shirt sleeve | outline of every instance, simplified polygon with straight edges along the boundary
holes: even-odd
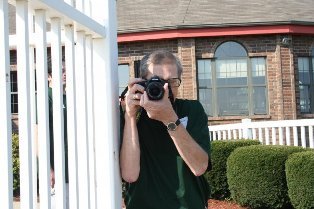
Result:
[[[193,100],[189,106],[189,112],[188,117],[187,130],[193,139],[210,155],[210,142],[208,124],[208,118],[200,102],[199,101],[195,101]]]

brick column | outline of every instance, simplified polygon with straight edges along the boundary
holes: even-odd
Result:
[[[268,93],[269,111],[269,115],[271,115],[274,120],[282,119],[283,109],[283,101],[281,77],[281,64],[280,47],[277,40],[277,43],[276,50],[274,53],[270,53],[267,57],[267,75]]]
[[[295,78],[294,71],[293,56],[292,49],[289,47],[280,47],[281,63],[281,70],[282,86],[283,114],[282,119],[296,119],[296,115],[295,84]]]
[[[179,94],[178,97],[188,99],[197,99],[197,93],[196,74],[196,70],[195,49],[195,39],[191,38],[192,39],[178,39],[178,57],[180,58],[183,68],[182,80],[182,84],[179,90]]]
[[[292,119],[296,119],[296,110],[295,91],[294,87],[295,83],[293,56],[290,46],[285,46],[281,45],[281,40],[282,38],[279,34],[276,38],[276,49],[275,53],[269,55],[267,65],[268,63],[268,76],[269,108],[270,108],[269,113],[272,117],[272,119],[277,120]]]

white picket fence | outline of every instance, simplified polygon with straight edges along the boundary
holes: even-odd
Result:
[[[273,121],[252,122],[250,119],[243,119],[241,123],[209,126],[209,129],[211,140],[220,140],[243,139],[258,139],[262,143],[268,145],[270,144],[275,145],[288,145],[307,147],[314,148],[314,137],[313,133],[314,119],[285,120]]]
[[[116,0],[9,0],[0,0],[0,122],[0,208],[13,209],[12,176],[12,151],[11,126],[9,49],[17,49],[18,96],[19,108],[20,189],[22,209],[32,209],[37,207],[37,172],[39,177],[40,208],[50,209],[50,189],[49,136],[47,89],[47,46],[51,47],[53,74],[53,95],[55,150],[56,199],[57,209],[65,209],[65,175],[63,134],[68,131],[69,183],[70,209],[121,209],[121,182],[119,172],[118,126],[119,122],[118,111],[118,95],[116,5]],[[65,46],[65,55],[67,74],[67,130],[63,130],[62,91],[61,79],[62,71],[62,53],[61,46]],[[9,35],[8,2],[16,7],[16,35]],[[36,159],[34,138],[35,134],[36,114],[38,119],[38,158]],[[35,68],[37,81],[37,104],[35,104]],[[51,23],[51,32],[47,31],[47,22]]]

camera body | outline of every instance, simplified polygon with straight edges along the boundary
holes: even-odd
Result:
[[[164,89],[164,84],[167,82],[162,79],[161,79],[157,76],[153,76],[151,79],[137,83],[138,84],[144,87],[144,88],[147,93],[149,99],[152,100],[161,100],[163,97],[165,92]]]

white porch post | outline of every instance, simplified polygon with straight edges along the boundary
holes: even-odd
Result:
[[[62,63],[61,40],[61,18],[51,18],[51,32],[52,37],[51,44],[52,72],[53,100],[53,117],[54,155],[54,159],[55,165],[59,165],[54,167],[55,177],[56,203],[56,208],[61,209],[66,209],[65,198],[65,171],[64,138],[64,127],[63,104],[63,100],[62,69]]]
[[[242,131],[243,129],[243,137],[244,139],[248,139],[252,137],[252,135],[249,128],[248,129],[248,125],[251,123],[251,119],[245,118],[247,119],[242,119],[243,126]]]
[[[67,96],[67,109],[68,147],[68,159],[72,161],[72,162],[68,164],[69,170],[69,179],[72,179],[69,182],[69,205],[70,209],[78,209],[78,172],[77,163],[78,165],[77,158],[78,160],[77,153],[77,137],[76,132],[77,134],[76,115],[76,101],[75,78],[75,62],[74,58],[75,54],[74,43],[74,28],[70,25],[65,25],[65,58],[66,62]]]
[[[37,106],[38,128],[38,144],[39,173],[39,185],[40,203],[40,207],[46,209],[50,209],[50,165],[47,164],[50,162],[49,149],[49,144],[48,107],[48,89],[47,80],[48,76],[47,71],[47,56],[46,21],[46,14],[45,10],[35,10],[35,21],[36,43],[36,65],[37,87]]]
[[[86,39],[84,30],[77,33],[77,41],[75,49],[76,61],[75,76],[76,74],[76,106],[77,114],[76,112],[77,128],[77,139],[78,161],[78,166],[79,196],[79,207],[83,209],[90,209],[90,194],[89,187],[90,189],[89,180],[89,167],[88,150],[89,152],[88,143],[88,126],[87,119],[86,80]]]
[[[88,114],[87,118],[88,122],[88,143],[89,153],[88,151],[89,157],[89,168],[90,190],[90,207],[91,209],[95,209],[97,208],[96,199],[96,178],[95,180],[96,175],[95,170],[96,170],[95,155],[95,151],[94,153],[95,148],[94,125],[94,92],[93,82],[94,84],[93,77],[93,66],[92,62],[93,52],[92,39],[91,35],[87,35],[86,38],[86,84],[87,98],[86,96],[87,104],[87,108]]]
[[[118,133],[119,115],[118,98],[118,84],[117,80],[118,76],[117,67],[117,45],[116,22],[116,1],[112,1],[94,0],[92,7],[92,13],[96,19],[100,24],[104,25],[107,30],[106,38],[93,39],[93,64],[94,86],[95,136],[96,175],[97,189],[97,208],[116,209],[121,209],[121,180],[119,172],[119,150]]]
[[[0,128],[0,145],[1,149],[0,156],[0,164],[1,168],[0,177],[0,185],[1,207],[9,209],[13,209],[13,192],[12,163],[12,148],[11,125],[11,117],[10,94],[10,78],[9,55],[9,37],[8,30],[9,32],[8,21],[8,4],[7,0],[0,0],[0,11],[2,12],[0,18],[0,59],[0,93],[1,97],[0,104],[0,119],[1,123]]]
[[[31,137],[30,102],[30,85],[29,44],[29,39],[28,16],[28,2],[23,0],[19,1],[16,1],[16,24],[18,27],[16,28],[17,40],[17,61],[18,71],[17,69],[18,77],[18,90],[19,112],[19,144],[20,168],[21,208],[33,208],[33,201],[32,166],[32,141]]]

